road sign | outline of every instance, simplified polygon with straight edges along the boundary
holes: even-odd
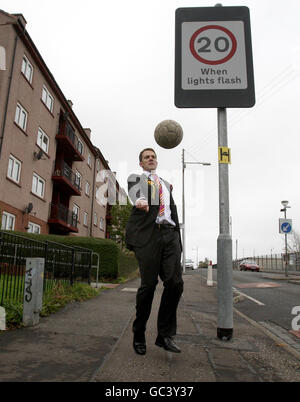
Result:
[[[218,148],[219,154],[219,163],[223,163],[230,164],[231,162],[231,155],[230,148],[226,147],[220,147]]]
[[[287,234],[291,233],[292,229],[292,220],[290,219],[279,218],[279,233],[286,234]]]
[[[182,108],[187,107],[252,107],[255,102],[252,55],[249,11],[247,7],[202,7],[200,8],[180,8],[176,10],[176,36],[175,59],[175,105]]]

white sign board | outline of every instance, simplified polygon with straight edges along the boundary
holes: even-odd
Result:
[[[252,53],[250,18],[249,8],[243,6],[237,7],[197,7],[177,8],[175,15],[175,82],[174,101],[177,108],[206,108],[253,107],[255,103],[254,79]]]
[[[279,218],[279,233],[286,234],[290,234],[292,231],[292,219],[289,219]]]
[[[244,21],[219,21],[199,22],[182,22],[182,89],[187,90],[211,90],[246,89],[248,85],[247,80],[247,70],[245,46]]]

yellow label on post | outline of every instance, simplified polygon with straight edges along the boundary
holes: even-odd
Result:
[[[230,164],[231,162],[231,153],[230,148],[226,147],[219,147],[218,149],[219,159],[219,163],[223,163]]]

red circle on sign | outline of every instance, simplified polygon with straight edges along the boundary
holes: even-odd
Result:
[[[215,65],[221,64],[226,62],[231,58],[232,58],[236,51],[237,47],[237,42],[235,37],[231,31],[224,27],[216,25],[208,25],[201,28],[195,32],[192,36],[190,40],[190,48],[191,52],[196,59],[204,64]],[[232,48],[228,55],[225,57],[219,60],[208,60],[203,58],[197,54],[196,49],[195,51],[194,43],[197,36],[204,31],[209,29],[215,29],[220,30],[224,32],[230,37],[232,44]]]

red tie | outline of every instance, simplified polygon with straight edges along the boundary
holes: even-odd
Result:
[[[161,183],[157,175],[156,174],[152,174],[153,180],[154,178],[155,183],[159,189],[159,198],[160,202],[159,209],[159,216],[163,216],[165,209],[164,199],[162,187]]]

